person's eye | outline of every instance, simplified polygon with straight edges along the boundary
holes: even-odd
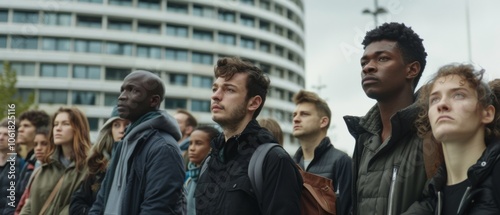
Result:
[[[465,98],[465,95],[462,93],[455,93],[453,96],[453,98],[457,99],[461,99]]]
[[[439,98],[437,97],[432,97],[429,99],[429,103],[431,104],[435,104],[439,102]]]
[[[389,58],[385,56],[381,56],[379,59],[379,61],[384,62],[388,61],[389,59]]]

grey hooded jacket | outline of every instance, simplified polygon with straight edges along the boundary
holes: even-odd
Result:
[[[141,123],[131,130],[115,148],[113,152],[113,156],[100,190],[89,214],[103,214],[107,204],[112,187],[125,180],[125,184],[121,184],[123,191],[121,195],[119,214],[183,214],[185,211],[185,198],[183,192],[183,184],[185,176],[185,172],[183,162],[177,142],[181,136],[179,128],[174,118],[163,111],[159,111],[161,114]],[[120,161],[120,156],[126,156],[124,161]],[[126,170],[126,174],[122,175],[123,168]],[[118,179],[115,183],[112,179]]]

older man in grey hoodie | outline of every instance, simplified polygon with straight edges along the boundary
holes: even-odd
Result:
[[[118,99],[117,109],[120,117],[130,120],[131,124],[126,130],[123,140],[119,142],[113,152],[111,163],[96,200],[91,209],[89,214],[123,215],[130,214],[183,214],[185,210],[185,198],[183,192],[183,183],[185,176],[183,162],[177,142],[181,136],[176,120],[165,112],[158,110],[165,92],[164,85],[161,79],[153,73],[145,71],[134,71],[125,78],[121,88],[121,93]]]

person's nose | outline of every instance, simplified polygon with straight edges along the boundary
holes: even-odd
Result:
[[[373,73],[377,71],[377,69],[374,62],[371,60],[367,62],[362,68],[363,75],[364,74]]]
[[[438,102],[437,106],[438,112],[442,112],[449,111],[450,109],[450,107],[448,103],[448,99],[447,98],[443,98]]]

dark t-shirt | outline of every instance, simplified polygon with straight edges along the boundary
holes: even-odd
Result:
[[[470,186],[470,182],[467,178],[465,181],[453,185],[447,186],[446,185],[443,191],[443,195],[444,197],[442,214],[445,215],[456,215],[461,201],[464,194],[468,186]]]

